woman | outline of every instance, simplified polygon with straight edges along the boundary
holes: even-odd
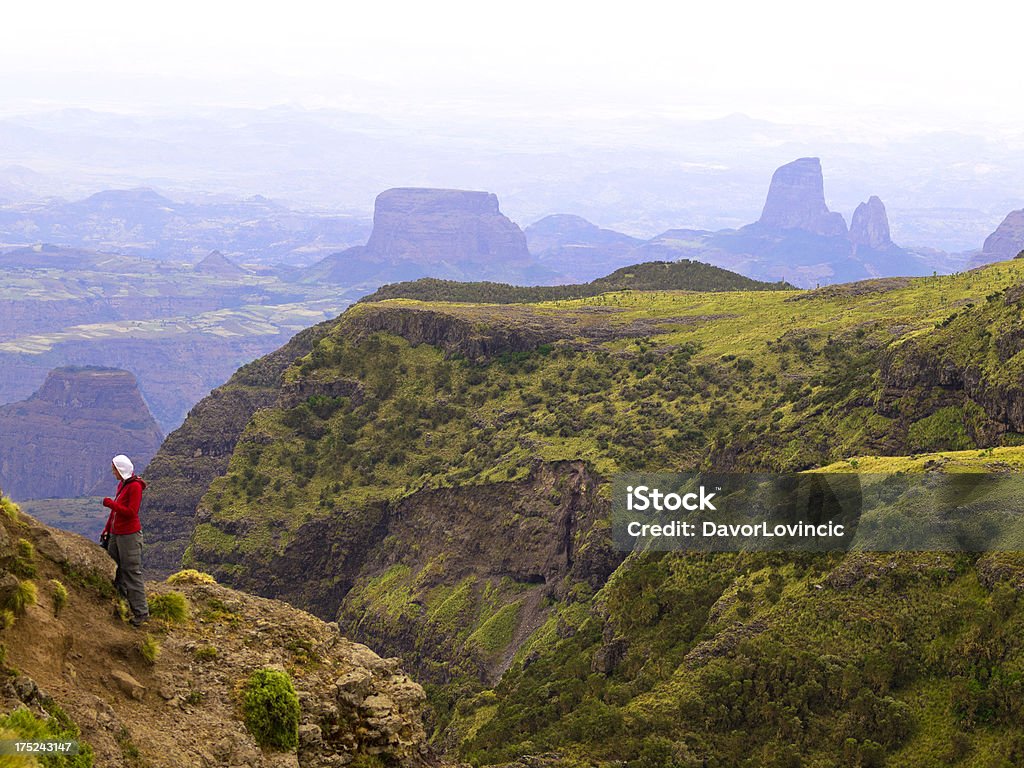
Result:
[[[142,574],[142,534],[139,513],[145,482],[134,474],[134,466],[126,455],[117,455],[112,460],[112,472],[119,482],[115,498],[103,498],[103,504],[111,510],[105,527],[100,539],[117,566],[114,584],[119,594],[128,601],[133,614],[131,621],[132,626],[137,627],[149,619],[148,606]]]

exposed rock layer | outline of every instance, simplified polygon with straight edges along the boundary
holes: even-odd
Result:
[[[800,158],[777,169],[773,175],[764,207],[759,223],[767,227],[782,229],[800,229],[825,236],[846,234],[846,226],[841,214],[830,212],[825,202],[822,170],[819,158]]]

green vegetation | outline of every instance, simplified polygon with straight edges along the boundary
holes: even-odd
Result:
[[[15,614],[9,607],[4,609],[0,610],[0,631],[10,628],[15,624],[16,620]]]
[[[143,659],[150,665],[155,665],[161,653],[160,641],[152,635],[147,633],[141,641],[139,645],[139,652]]]
[[[53,578],[49,583],[51,590],[51,597],[55,616],[58,616],[68,601],[68,592],[63,583]]]
[[[29,541],[23,538],[17,541],[15,549],[15,558],[10,570],[22,578],[35,578],[37,571],[35,559],[36,554],[34,545]]]
[[[5,496],[0,496],[0,511],[13,523],[19,522],[19,509],[17,505]]]
[[[151,617],[164,620],[172,624],[186,622],[189,616],[188,604],[184,595],[176,590],[167,593],[155,595],[149,598],[149,612]]]
[[[242,707],[245,724],[257,743],[264,747],[272,747],[284,750],[295,750],[298,745],[299,702],[291,679],[286,673],[272,669],[259,669],[252,673],[243,689]]]
[[[959,733],[962,750],[1012,762],[1013,733],[1023,700],[1017,692],[1024,683],[1024,608],[1008,583],[980,584],[970,556],[900,554],[895,567],[867,556],[719,555],[696,556],[673,553],[633,557],[618,571],[601,596],[609,614],[588,614],[530,666],[513,668],[497,686],[497,708],[462,746],[470,762],[488,764],[556,749],[602,761],[626,760],[628,765],[650,765],[654,754],[671,754],[678,765],[699,765],[711,756],[715,765],[835,765],[837,744],[851,753],[847,765],[888,757],[892,764],[915,766],[940,764]],[[629,639],[614,664],[606,662],[615,638]]]
[[[400,298],[428,301],[484,303],[500,304],[529,303],[591,297],[608,292],[628,290],[646,291],[659,290],[711,291],[782,290],[796,290],[786,282],[768,283],[754,280],[730,271],[699,262],[683,259],[676,262],[654,261],[625,267],[589,283],[552,286],[519,286],[490,282],[461,282],[429,278],[384,285],[359,301],[369,302]]]
[[[38,598],[37,588],[34,582],[27,580],[20,580],[18,584],[11,593],[8,599],[7,607],[17,616],[23,616],[26,612],[28,607],[36,605]]]
[[[45,768],[91,768],[94,764],[94,751],[88,743],[81,740],[79,730],[62,708],[52,702],[46,705],[47,717],[40,718],[22,706],[0,718],[0,738],[13,738],[32,741],[51,740],[68,741],[73,740],[79,743],[78,755],[65,755],[57,753],[46,753],[36,756],[32,765],[39,765]],[[19,765],[23,763],[10,763]]]
[[[201,572],[195,569],[184,569],[173,574],[166,579],[166,583],[171,585],[180,584],[216,584],[215,578],[209,574]]]
[[[437,739],[477,766],[557,752],[565,765],[688,766],[851,766],[1012,765],[1020,762],[1019,706],[1024,676],[1024,615],[1017,592],[1024,581],[1024,563],[1008,558],[944,555],[630,555],[606,582],[598,566],[542,587],[533,572],[505,578],[478,570],[454,540],[440,552],[388,520],[434,498],[472,499],[480,510],[499,509],[498,526],[572,507],[575,523],[601,513],[611,475],[626,470],[891,471],[1024,471],[1024,430],[1016,420],[1024,375],[1023,262],[1009,262],[954,276],[836,286],[818,291],[620,292],[538,304],[475,304],[472,290],[429,303],[406,299],[360,303],[327,327],[283,375],[281,398],[249,419],[224,476],[212,482],[201,504],[211,515],[194,532],[188,557],[225,580],[247,584],[322,539],[328,566],[312,566],[303,596],[345,590],[341,610],[356,635],[397,653],[428,682]],[[608,560],[605,529],[590,520],[569,530],[566,549],[580,562]],[[593,498],[565,486],[577,465],[597,484]],[[520,498],[544,467],[558,466],[536,498]]]

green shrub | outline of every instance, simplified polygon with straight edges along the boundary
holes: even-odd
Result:
[[[62,741],[75,740],[79,742],[79,751],[77,755],[49,754],[43,756],[38,763],[34,761],[24,763],[34,765],[38,764],[51,768],[92,768],[94,764],[94,755],[91,746],[80,739],[80,732],[65,712],[58,705],[50,703],[46,707],[48,714],[47,718],[38,717],[24,707],[18,708],[0,718],[0,732],[7,737],[13,736],[20,740],[31,741],[55,740]],[[20,765],[23,763],[9,763],[0,761],[0,765]]]
[[[52,592],[52,598],[54,614],[56,617],[66,604],[68,599],[68,592],[65,586],[59,580],[53,579],[49,581]]]
[[[8,608],[14,612],[18,616],[24,615],[28,607],[35,605],[37,603],[38,595],[36,585],[31,581],[23,580],[19,582],[18,586],[12,593],[8,601]]]
[[[247,727],[261,746],[290,750],[298,747],[299,702],[290,677],[284,672],[265,668],[254,671],[246,683],[243,692],[243,715]]]
[[[212,575],[193,569],[185,569],[173,574],[166,579],[166,583],[171,584],[216,584],[216,580]]]
[[[18,540],[16,547],[16,555],[11,570],[17,575],[23,578],[32,578],[36,576],[37,572],[37,567],[35,561],[35,547],[31,542],[23,538]]]
[[[155,595],[149,599],[149,611],[152,618],[163,619],[170,623],[182,623],[187,620],[189,615],[188,606],[185,596],[179,592],[173,591],[165,594]]]
[[[0,631],[8,628],[14,625],[16,618],[14,612],[9,609],[2,609],[0,612]]]
[[[147,663],[154,666],[160,655],[161,650],[159,641],[152,634],[146,634],[139,647],[140,654]]]
[[[19,522],[19,507],[7,497],[0,497],[0,510],[7,516],[10,521],[15,523]]]

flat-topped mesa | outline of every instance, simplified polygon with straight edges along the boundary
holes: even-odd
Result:
[[[498,262],[510,265],[525,265],[531,262],[524,235],[520,228],[500,212],[497,196],[489,192],[422,188],[394,188],[381,193],[375,200],[374,228],[365,248],[373,255],[392,260],[405,260],[423,264],[462,262]]]
[[[847,235],[847,229],[842,214],[830,212],[825,202],[822,170],[819,158],[800,158],[777,169],[773,175],[762,214],[758,223],[764,226],[779,229],[800,229],[824,236]]]
[[[124,370],[93,367],[67,367],[52,370],[41,388],[26,400],[0,407],[0,484],[11,497],[18,499],[83,496],[108,492],[115,485],[110,471],[110,457],[117,452],[131,456],[139,472],[155,454],[162,440],[161,432],[141,395],[134,375]]]
[[[982,253],[986,262],[1012,259],[1018,256],[1024,247],[1024,208],[1010,212],[996,230],[986,238],[983,246]]]
[[[871,196],[867,202],[859,204],[852,217],[849,234],[850,241],[857,245],[861,245],[873,248],[884,248],[892,244],[886,210],[881,200],[876,196]]]

